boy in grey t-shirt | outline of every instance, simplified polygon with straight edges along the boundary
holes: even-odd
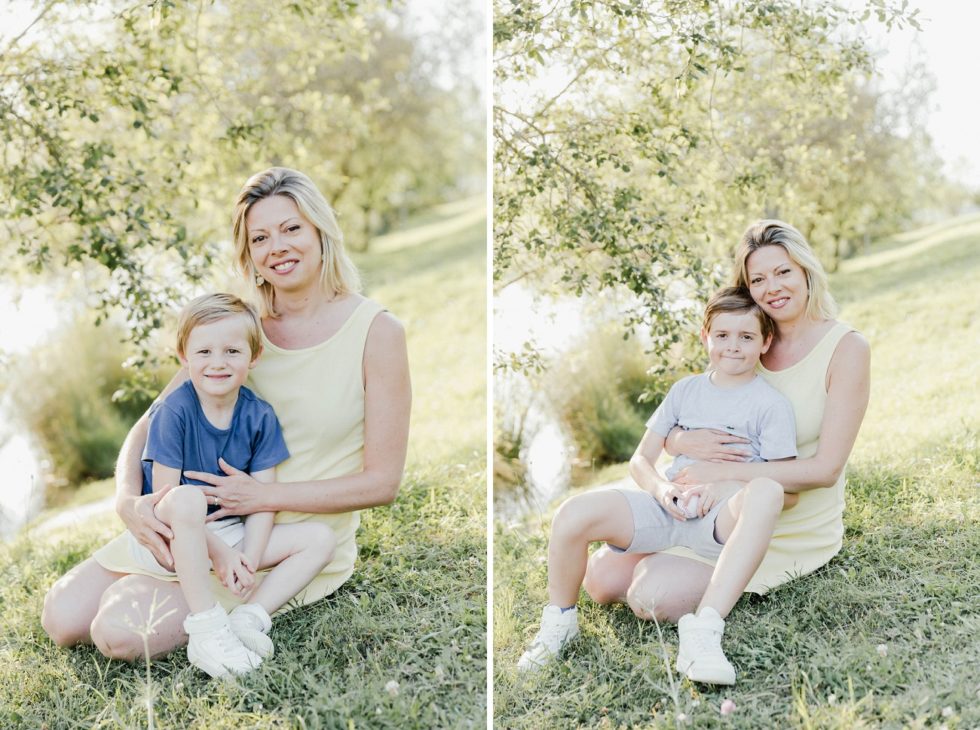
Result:
[[[646,423],[646,427],[666,439],[672,429],[678,426],[686,430],[706,428],[724,431],[747,440],[745,461],[772,461],[796,456],[796,436],[794,412],[788,400],[758,375],[745,384],[732,387],[720,387],[712,382],[713,370],[705,373],[685,377],[674,384],[658,408]],[[670,482],[685,467],[697,460],[680,453],[666,470],[666,477]]]
[[[754,372],[762,354],[767,351],[774,333],[773,323],[744,290],[732,287],[716,292],[706,307],[701,334],[711,365],[706,373],[685,378],[676,383],[648,422],[646,432],[631,461],[630,472],[640,489],[602,490],[573,496],[562,504],[554,519],[549,547],[549,605],[544,608],[540,630],[517,664],[520,671],[535,670],[550,662],[578,632],[576,604],[587,566],[589,543],[602,540],[621,552],[647,554],[682,545],[707,558],[718,558],[735,529],[751,511],[750,543],[741,561],[751,563],[745,585],[765,553],[785,497],[781,486],[771,480],[734,481],[683,488],[670,480],[693,459],[680,455],[663,478],[655,467],[671,428],[710,428],[748,439],[749,460],[776,460],[796,457],[795,417],[789,401]],[[694,681],[733,685],[736,673],[721,651],[720,640],[729,606],[702,606],[698,615],[686,614],[679,623],[678,669]]]

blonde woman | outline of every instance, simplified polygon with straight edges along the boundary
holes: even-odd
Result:
[[[719,430],[672,430],[665,447],[672,454],[682,453],[698,460],[674,478],[679,485],[702,485],[733,479],[745,482],[765,477],[779,483],[787,495],[798,495],[798,503],[780,514],[767,553],[748,581],[745,591],[763,594],[789,580],[810,573],[828,562],[842,548],[845,468],[868,404],[870,381],[870,348],[864,336],[836,318],[836,306],[829,292],[825,272],[804,237],[792,226],[779,220],[761,220],[747,228],[735,255],[735,285],[747,288],[755,301],[775,322],[776,337],[761,359],[758,373],[789,400],[795,413],[798,457],[796,461],[748,462],[739,440]],[[738,554],[730,554],[731,564],[704,558],[680,548],[648,555],[618,554],[604,546],[591,557],[584,583],[587,592],[599,603],[626,602],[640,618],[677,622],[695,611],[710,586],[712,595],[732,593],[732,604],[741,593]],[[712,642],[720,642],[723,624],[718,624]]]
[[[344,250],[341,232],[325,198],[305,174],[279,166],[259,173],[247,180],[235,203],[233,226],[237,265],[253,288],[260,306],[263,356],[249,373],[248,386],[276,409],[291,457],[277,468],[276,481],[265,485],[221,461],[218,466],[224,474],[192,472],[188,476],[213,486],[203,487],[208,503],[220,507],[209,519],[276,511],[277,524],[317,519],[330,527],[337,541],[333,559],[296,598],[305,604],[334,592],[353,572],[360,509],[390,503],[397,495],[406,456],[411,393],[404,329],[380,304],[359,295],[358,273]],[[178,582],[141,572],[116,539],[59,579],[46,595],[42,623],[50,637],[61,646],[92,642],[108,657],[132,660],[143,655],[142,638],[131,629],[144,623],[154,602],[170,611],[149,638],[150,655],[165,654],[188,640],[182,625],[189,611]],[[168,542],[173,534],[153,513],[166,489],[143,495],[141,457],[147,437],[146,415],[131,430],[121,450],[117,470],[117,511],[130,532],[165,566],[174,565]],[[230,610],[242,600],[213,579],[212,588],[222,606]],[[181,370],[164,392],[169,393],[188,378]]]

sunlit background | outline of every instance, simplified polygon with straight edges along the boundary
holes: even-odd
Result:
[[[171,251],[134,252],[152,287],[145,296],[158,298],[163,308],[163,333],[134,344],[132,312],[126,306],[109,307],[100,328],[91,322],[107,290],[111,295],[123,291],[122,266],[110,274],[96,257],[72,253],[72,240],[86,224],[50,229],[55,212],[13,216],[6,223],[8,261],[11,262],[0,282],[0,537],[9,538],[46,506],[59,505],[82,484],[110,476],[113,452],[134,416],[145,405],[147,393],[128,404],[117,399],[137,375],[158,383],[174,368],[168,335],[174,308],[189,296],[208,289],[234,289],[240,286],[229,265],[230,204],[245,176],[269,164],[282,164],[306,170],[338,210],[350,248],[367,257],[409,221],[426,220],[427,211],[450,210],[448,203],[463,211],[453,220],[461,226],[481,217],[485,190],[485,26],[482,4],[475,0],[448,5],[433,1],[359,4],[356,13],[331,19],[326,4],[208,4],[202,13],[196,5],[176,3],[168,15],[156,15],[165,4],[101,3],[85,6],[17,0],[0,5],[0,58],[6,76],[0,95],[6,109],[27,108],[23,93],[26,83],[56,99],[65,80],[36,70],[25,75],[39,54],[57,61],[75,52],[92,64],[87,83],[95,92],[90,103],[99,107],[98,120],[67,123],[62,131],[67,145],[105,142],[127,150],[95,161],[95,168],[120,177],[129,163],[142,164],[159,184],[160,208],[185,225],[192,241],[183,260]],[[125,94],[114,101],[98,95],[109,85],[111,67],[138,74],[140,60],[127,39],[123,14],[134,14],[154,25],[162,36],[148,41],[173,54],[172,65],[185,73],[182,95],[150,100],[149,115],[158,114],[153,139],[143,135],[142,127],[112,132],[112,124],[129,124],[127,114],[139,115],[135,98],[129,110]],[[263,82],[262,65],[228,63],[237,54],[273,52],[288,68],[269,68],[269,82]],[[38,231],[51,230],[50,251],[39,270],[31,269],[30,257],[41,254]],[[160,235],[150,205],[133,213],[148,218],[148,234]],[[129,359],[140,354],[139,344],[159,357],[159,364]],[[273,80],[273,70],[287,79],[295,68],[297,90]],[[166,28],[178,28],[182,44],[167,46]],[[222,8],[229,6],[239,16],[236,24],[225,24]],[[52,402],[66,391],[74,395],[58,408]],[[10,145],[7,162],[25,159]],[[163,183],[174,167],[176,183]],[[185,273],[199,265],[198,280]]]
[[[599,365],[582,354],[594,330],[605,322],[622,333],[622,311],[637,303],[627,295],[616,304],[613,290],[589,290],[580,298],[525,261],[497,280],[494,288],[495,496],[498,517],[506,521],[530,512],[545,512],[575,479],[572,464],[592,472],[609,458],[592,459],[582,443],[582,429],[569,425],[567,406],[562,404],[570,371],[580,373],[579,381],[590,377],[584,372]],[[921,9],[917,17],[921,31],[909,26],[886,29],[871,16],[862,31],[854,34],[866,41],[875,60],[874,88],[883,97],[916,89],[924,106],[910,111],[940,158],[939,173],[957,189],[958,198],[945,208],[925,207],[916,214],[917,225],[977,209],[980,193],[980,140],[975,120],[980,117],[980,88],[973,77],[980,64],[980,45],[976,44],[975,31],[980,25],[980,5],[942,0],[908,4]],[[500,80],[496,91],[498,104],[529,116],[538,124],[560,123],[533,118],[539,100],[585,83],[574,77],[579,70],[562,64],[553,53],[544,64],[527,75]],[[641,405],[632,419],[638,429],[633,446],[642,432]],[[623,359],[644,358],[623,342]],[[610,370],[607,380],[631,376]],[[855,0],[847,6],[862,9],[866,4]]]

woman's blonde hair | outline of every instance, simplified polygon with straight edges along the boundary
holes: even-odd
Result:
[[[257,283],[250,252],[246,219],[248,212],[255,203],[271,196],[280,195],[291,198],[302,214],[318,229],[321,245],[321,286],[325,292],[341,295],[359,291],[361,287],[358,271],[344,249],[343,236],[334,213],[323,195],[309,177],[296,170],[280,167],[273,167],[254,175],[246,181],[236,200],[233,216],[233,231],[237,266],[258,294],[262,317],[277,317],[274,290],[270,282]]]
[[[837,314],[837,305],[829,291],[826,272],[803,235],[794,226],[779,220],[770,219],[757,221],[749,226],[743,235],[735,254],[735,286],[750,289],[747,267],[748,258],[755,251],[765,246],[778,245],[785,250],[789,258],[803,270],[807,281],[808,295],[806,314],[808,318],[818,320],[835,318]]]
[[[198,326],[215,322],[231,317],[242,316],[245,329],[246,337],[251,351],[250,356],[253,361],[261,351],[262,347],[258,314],[253,306],[233,294],[223,293],[201,295],[188,303],[180,313],[177,330],[176,352],[182,357],[186,357],[186,345],[192,331]]]

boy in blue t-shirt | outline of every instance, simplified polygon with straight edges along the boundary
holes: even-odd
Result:
[[[747,484],[733,481],[685,488],[670,481],[692,459],[680,454],[664,477],[654,468],[672,427],[719,429],[745,439],[751,461],[771,461],[797,457],[795,418],[790,402],[755,372],[761,355],[769,349],[775,326],[746,291],[731,286],[716,293],[706,307],[700,336],[710,360],[709,371],[677,381],[647,424],[647,430],[630,463],[630,472],[640,489],[612,489],[583,493],[566,500],[555,515],[549,544],[548,571],[549,604],[543,611],[540,629],[518,662],[519,671],[533,671],[549,663],[578,632],[576,601],[586,573],[589,543],[602,540],[618,551],[649,555],[680,545],[706,557],[718,559],[737,526],[744,525],[742,533],[751,535],[739,555],[746,570],[744,588],[766,551],[780,510],[796,503],[797,495],[784,495],[782,487],[771,480],[754,480]],[[716,684],[734,684],[735,671],[721,650],[724,619],[732,605],[706,603],[698,613],[680,618],[677,669],[694,681]]]
[[[208,499],[184,471],[220,473],[219,459],[265,483],[275,480],[275,467],[289,457],[280,425],[272,407],[243,385],[262,348],[259,319],[253,307],[230,294],[211,294],[194,299],[182,312],[178,327],[177,354],[190,379],[150,408],[148,439],[143,453],[144,493],[176,484],[158,503],[154,513],[174,533],[170,545],[176,571],[160,566],[150,551],[130,534],[131,553],[141,568],[152,574],[177,576],[190,611],[183,624],[188,636],[188,660],[212,676],[226,677],[253,669],[274,652],[271,640],[266,634],[271,626],[270,615],[305,586],[331,561],[336,541],[332,531],[321,522],[274,526],[274,512],[259,513],[207,522],[206,515],[219,509],[218,504],[208,505]],[[238,596],[250,600],[227,614],[212,593],[209,575],[211,565],[225,586]],[[275,566],[257,586],[255,571]]]

